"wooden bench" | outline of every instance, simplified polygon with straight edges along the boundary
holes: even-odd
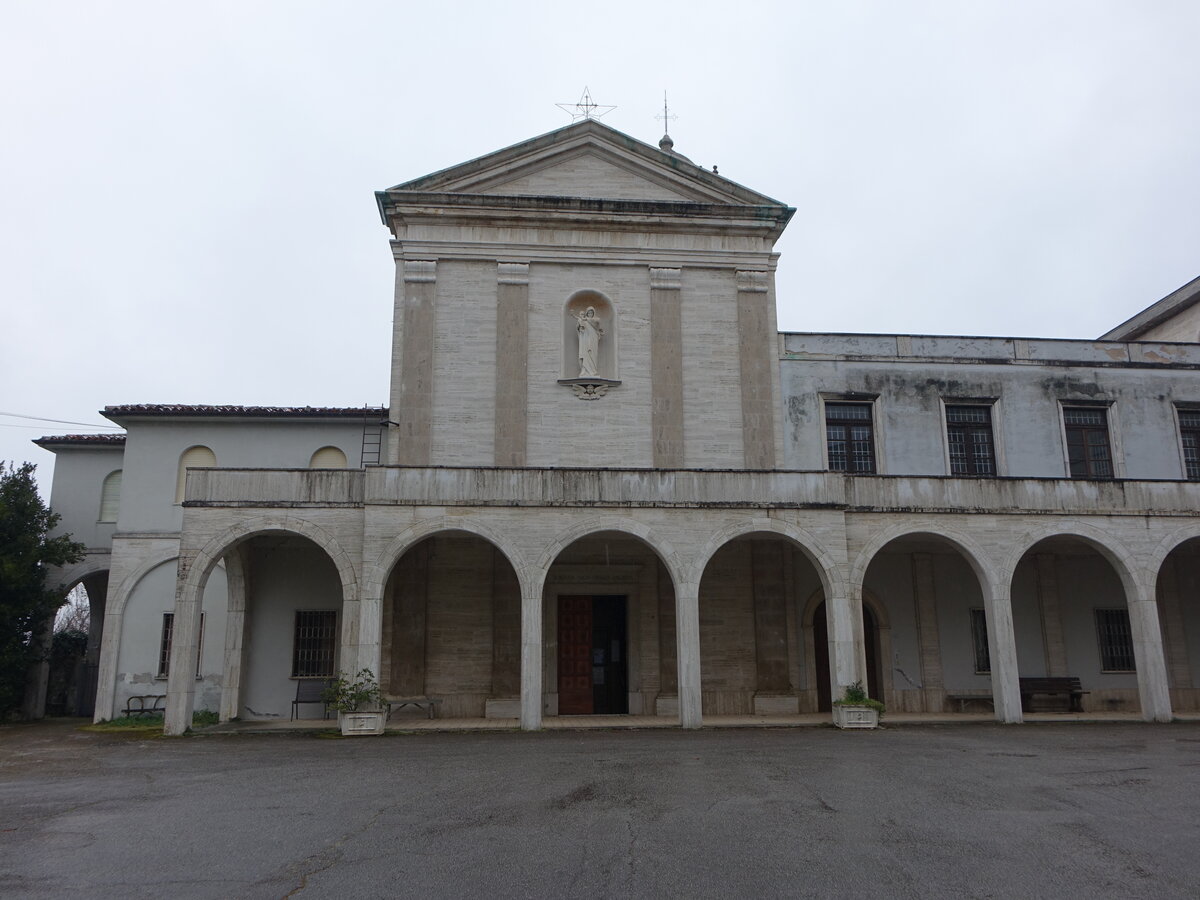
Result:
[[[130,696],[127,700],[127,704],[123,712],[126,717],[131,717],[157,715],[165,715],[165,694],[156,694],[154,695],[138,695]]]
[[[1083,712],[1082,703],[1082,696],[1089,692],[1082,689],[1079,677],[1067,676],[1069,677],[1035,677],[1019,679],[1019,687],[1023,712],[1031,712],[1033,696],[1061,697],[1065,702],[1065,712]]]
[[[959,713],[965,712],[968,704],[977,702],[986,704],[990,708],[994,708],[994,696],[990,693],[967,693],[947,694],[945,699],[949,703],[957,703]]]
[[[387,719],[390,720],[393,711],[409,706],[413,706],[419,709],[424,709],[427,713],[427,719],[434,719],[436,715],[436,708],[441,703],[441,699],[428,697],[400,697],[398,698],[386,698],[384,702],[387,707]]]

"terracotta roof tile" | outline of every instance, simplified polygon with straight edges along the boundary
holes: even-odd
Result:
[[[308,407],[165,404],[129,404],[107,406],[100,412],[108,418],[153,416],[170,417],[231,417],[254,418],[347,418],[362,419],[366,417],[386,416],[388,410],[377,407]]]
[[[46,436],[33,440],[35,444],[45,447],[50,445],[77,444],[100,446],[123,446],[126,440],[126,434],[78,434],[51,436]]]

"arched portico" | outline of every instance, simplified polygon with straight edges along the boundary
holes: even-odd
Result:
[[[1172,532],[1155,550],[1146,568],[1145,579],[1154,583],[1163,637],[1165,661],[1173,710],[1194,712],[1200,710],[1200,524]]]
[[[333,676],[338,669],[353,671],[357,666],[358,608],[358,576],[347,554],[329,532],[312,522],[292,516],[260,516],[241,521],[209,539],[195,555],[184,552],[180,558],[173,623],[165,730],[167,734],[182,734],[190,726],[195,696],[195,662],[200,630],[204,588],[214,568],[224,560],[229,577],[224,641],[226,666],[223,673],[220,712],[223,718],[241,716],[275,718],[289,713],[297,678]],[[254,643],[245,640],[248,629]],[[255,619],[247,630],[247,618]]]
[[[975,697],[990,699],[999,722],[1021,722],[1018,672],[1009,596],[990,556],[971,534],[939,520],[900,523],[877,530],[859,551],[851,568],[851,588],[857,599],[864,590],[872,590],[892,618],[915,622],[916,628],[895,650],[890,665],[894,690],[888,705],[899,710],[941,712],[949,698],[962,706]]]
[[[1152,721],[1170,721],[1171,708],[1158,608],[1155,599],[1155,579],[1122,542],[1108,532],[1082,521],[1063,526],[1050,525],[1026,535],[1006,560],[1005,567],[1015,604],[1039,611],[1026,617],[1017,637],[1025,649],[1022,670],[1038,675],[1079,677],[1085,691],[1084,708],[1098,710],[1140,708],[1143,718]],[[1027,624],[1038,615],[1035,628]]]
[[[833,679],[840,665],[848,684],[858,679],[850,673],[857,660],[850,622],[851,614],[839,568],[831,554],[809,533],[785,521],[759,516],[729,525],[713,536],[697,554],[694,571],[698,586],[703,703],[706,714],[794,714],[815,708],[815,676],[809,676],[814,649],[806,646],[800,625],[804,599],[814,593],[831,597],[831,625],[823,659]]]
[[[673,548],[641,523],[617,517],[593,517],[557,535],[538,558],[541,626],[534,637],[541,648],[539,672],[545,686],[539,701],[550,715],[607,714],[677,715],[685,728],[699,725],[698,667],[693,677],[693,647],[684,631],[694,619],[694,605],[687,609],[677,589],[681,560]]]

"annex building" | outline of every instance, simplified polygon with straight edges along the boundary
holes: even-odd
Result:
[[[83,582],[93,603],[94,718],[118,716],[131,695],[167,693],[167,732],[183,732],[195,707],[218,711],[223,720],[289,718],[300,680],[371,668],[390,697],[437,697],[442,717],[503,717],[535,730],[546,717],[593,713],[657,715],[697,728],[707,715],[788,715],[826,709],[845,686],[860,680],[893,711],[993,709],[999,722],[1022,721],[1020,678],[1078,676],[1085,709],[1138,711],[1149,721],[1200,708],[1200,278],[1096,340],[777,332],[774,246],[795,210],[691,163],[670,145],[649,146],[591,119],[377,193],[396,268],[389,409],[130,405],[105,408],[122,435],[42,437],[57,459],[51,502],[89,557],[60,576],[64,589]]]

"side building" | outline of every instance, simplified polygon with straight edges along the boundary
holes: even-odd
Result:
[[[437,696],[444,716],[509,718],[536,729],[545,717],[593,713],[659,715],[696,728],[706,716],[816,712],[856,680],[898,711],[992,708],[1003,723],[1022,720],[1020,677],[1080,677],[1086,709],[1139,711],[1149,721],[1200,708],[1200,343],[1188,331],[1200,279],[1098,341],[777,332],[774,245],[795,210],[690,163],[666,139],[656,148],[588,120],[377,194],[397,265],[390,410],[132,406],[106,408],[125,439],[43,438],[58,457],[52,503],[75,534],[96,534],[94,571],[63,573],[64,586],[108,572],[94,717],[112,718],[132,695],[168,692],[168,732],[186,729],[193,708],[215,709],[224,720],[291,716],[297,681],[370,667],[391,697]],[[118,468],[121,512],[104,528],[90,520]],[[1150,323],[1171,340],[1143,340]]]

